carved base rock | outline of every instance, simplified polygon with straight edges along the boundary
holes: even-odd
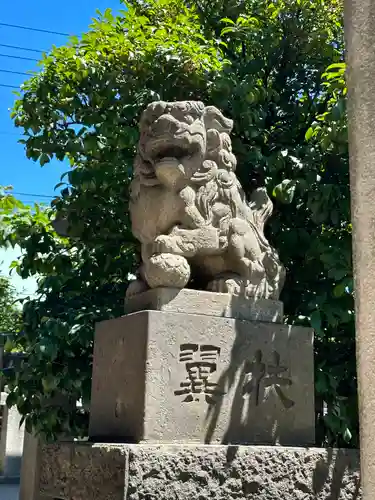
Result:
[[[184,289],[161,287],[159,288],[151,289],[125,299],[125,313],[137,312],[143,310],[159,310],[159,311],[206,315],[256,321],[279,323],[283,323],[283,303],[277,300],[248,298],[227,293],[217,293],[209,291],[200,291],[189,289]]]
[[[161,311],[143,311],[97,324],[95,340],[90,423],[89,433],[93,440],[162,443],[196,443],[309,445],[315,442],[313,343],[312,329],[277,324],[239,320],[222,317]]]
[[[84,444],[59,444],[43,446],[41,455],[39,491],[42,499],[81,500],[187,500],[193,498],[203,500],[358,500],[361,496],[359,474],[359,453],[355,450],[312,449],[272,447],[198,446],[171,446]]]

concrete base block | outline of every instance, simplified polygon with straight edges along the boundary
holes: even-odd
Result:
[[[295,446],[313,445],[315,441],[313,334],[311,329],[277,324],[248,321],[220,317],[159,311],[143,311],[97,324],[95,338],[89,435],[95,441],[110,441],[164,443],[253,444]]]
[[[144,310],[153,310],[191,314],[199,314],[204,315],[256,321],[282,323],[283,319],[283,302],[275,300],[248,298],[232,295],[228,293],[219,293],[207,291],[200,291],[188,289],[182,289],[159,287],[139,294],[125,300],[125,313],[127,314]]]
[[[41,458],[39,491],[42,499],[77,500],[180,500],[278,500],[356,500],[361,499],[359,467],[359,453],[355,450],[309,449],[299,448],[201,445],[197,446],[172,445],[160,446],[155,445],[65,444],[43,445]]]
[[[19,498],[19,500],[43,500],[39,493],[40,466],[42,445],[43,441],[39,436],[25,432],[23,450],[21,476]],[[76,403],[70,399],[63,395],[58,394],[53,398],[47,398],[42,401],[42,403],[45,408],[52,407],[63,407],[67,410],[72,410]],[[70,439],[71,443],[74,439],[64,435],[59,437],[66,442]]]

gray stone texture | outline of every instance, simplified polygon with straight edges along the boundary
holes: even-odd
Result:
[[[127,458],[128,452],[126,446],[112,446],[108,445],[94,446],[88,446],[84,444],[67,444],[43,445],[40,464],[40,475],[39,492],[42,497],[55,498],[66,500],[112,500],[124,498],[125,473],[127,465]]]
[[[32,434],[25,432],[23,447],[22,462],[20,485],[19,500],[42,500],[39,493],[40,467],[41,453],[43,442],[41,438]],[[42,401],[42,404],[46,407],[53,407],[57,406],[72,410],[76,404],[75,401],[68,398],[64,395],[58,394],[51,398],[47,398]],[[69,441],[73,441],[72,437],[65,435],[61,435],[59,440]]]
[[[375,184],[375,10],[375,1],[345,0],[345,24],[348,100],[348,113],[352,222],[353,226],[353,258],[355,283],[357,359],[361,448],[362,480],[365,500],[373,500],[375,496],[375,314],[375,208],[374,200]]]
[[[283,319],[283,303],[279,301],[268,299],[262,299],[248,298],[241,296],[232,295],[228,293],[219,293],[207,291],[200,291],[188,289],[183,289],[160,287],[129,297],[125,301],[125,313],[130,313],[145,310],[154,310],[192,314],[201,314],[205,315],[257,321],[282,323]]]
[[[40,488],[41,498],[68,500],[186,500],[287,500],[356,500],[361,498],[359,474],[359,459],[357,450],[307,449],[302,448],[222,446],[187,446],[171,445],[167,446],[90,444],[60,444],[44,446],[42,451]]]
[[[97,324],[95,339],[90,424],[90,436],[96,440],[124,440],[128,442],[156,442],[245,444],[258,443],[264,444],[305,445],[313,444],[315,431],[313,361],[313,333],[311,329],[268,323],[263,323],[208,316],[154,311],[143,311]]]
[[[23,446],[24,434],[24,425],[20,426],[21,418],[20,414],[15,406],[8,408],[6,405],[6,400],[7,394],[2,391],[0,404],[2,404],[2,421],[0,439],[0,472],[3,477],[20,477],[21,465]]]
[[[40,439],[32,434],[25,432],[23,449],[21,473],[19,500],[39,500],[39,483],[41,443]]]

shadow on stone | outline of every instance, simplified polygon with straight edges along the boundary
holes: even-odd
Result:
[[[264,375],[259,371],[257,381],[251,373],[252,368],[260,370],[265,366],[261,351],[257,350],[255,360],[249,360],[247,347],[253,340],[244,327],[244,322],[240,320],[235,320],[236,335],[231,350],[229,366],[221,375],[217,383],[218,392],[225,394],[234,389],[234,395],[230,415],[229,423],[221,444],[245,444],[244,436],[250,436],[249,443],[254,441],[253,426],[258,427],[259,423],[257,419],[261,418],[262,434],[268,435],[268,439],[256,438],[255,441],[260,444],[283,444],[279,434],[279,422],[274,410],[268,413],[266,407],[259,412],[259,404],[274,406],[281,403],[276,400],[278,395],[273,392],[266,393],[264,385]],[[206,444],[211,443],[221,414],[223,399],[219,399],[216,403],[209,406],[206,417],[207,427],[205,439]],[[241,297],[231,296],[232,310],[237,310],[236,301],[243,303],[244,299]],[[268,414],[268,418],[262,418],[262,413]],[[252,322],[247,322],[247,326],[251,327]],[[272,336],[272,341],[275,340],[275,332]],[[257,363],[259,367],[252,366]]]
[[[314,370],[313,349],[313,331],[308,328],[284,325],[271,322],[247,321],[236,319],[233,326],[234,334],[228,347],[228,360],[217,381],[219,394],[231,394],[229,410],[224,406],[229,402],[222,398],[208,408],[206,414],[206,423],[205,444],[212,443],[223,412],[228,415],[225,431],[222,435],[222,444],[250,444],[254,443],[266,445],[309,446],[315,444]],[[231,310],[237,310],[239,301],[242,305],[245,298],[231,295]],[[257,300],[248,298],[248,303],[257,308]]]
[[[361,491],[360,478],[358,473],[358,463],[353,454],[348,450],[341,449],[335,452],[330,448],[326,450],[326,457],[321,459],[316,463],[312,479],[314,495],[320,494],[329,484],[330,490],[328,500],[336,500],[340,498],[341,491],[347,489],[346,481],[349,474],[353,478],[353,486],[350,492],[351,496],[346,497],[351,500],[355,500],[361,498]]]

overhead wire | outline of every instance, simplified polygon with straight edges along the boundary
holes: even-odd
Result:
[[[34,58],[30,58],[22,56],[18,56],[7,54],[0,54],[0,57],[4,57],[18,59],[22,60],[33,61],[38,62],[39,60]]]
[[[28,205],[37,204],[35,203],[39,204],[43,204],[47,203],[47,201],[35,200],[36,199],[30,200],[26,199],[28,200],[20,200],[24,205]]]
[[[8,58],[24,60],[36,62],[38,62],[38,59],[30,58],[21,56],[17,56],[9,54],[0,54],[0,57],[4,57]],[[31,76],[30,73],[22,72],[13,70],[3,69],[1,67],[0,71],[1,73],[14,74],[20,75]],[[10,85],[1,83],[0,86],[6,88],[10,88],[17,89],[21,88],[18,86]],[[0,46],[4,46],[11,47],[11,46],[3,44],[0,44]]]
[[[11,28],[27,30],[37,32],[53,34],[63,36],[71,36],[67,33],[55,31],[21,25],[0,22],[0,26]],[[15,50],[22,50],[30,52],[42,54],[44,51],[37,49],[15,45],[0,43],[0,47],[8,48]],[[0,53],[0,57],[15,59],[34,62],[38,62],[39,60],[35,58],[28,57],[10,54],[6,54]],[[20,75],[30,76],[30,74],[25,72],[11,70],[5,69],[0,69],[1,73],[15,74]],[[19,89],[19,86],[12,85],[0,83],[0,87],[7,88],[15,89]]]
[[[11,28],[20,29],[37,32],[44,33],[53,34],[63,36],[71,36],[67,33],[66,33],[21,25],[12,24],[8,23],[0,22],[0,26]],[[22,50],[30,52],[39,53],[43,53],[44,51],[37,49],[1,43],[0,46],[1,47],[17,50]],[[27,57],[9,54],[5,54],[1,53],[0,57],[29,61],[38,62],[38,59]],[[1,73],[13,74],[29,76],[31,74],[24,72],[5,69],[0,69]],[[13,192],[13,194],[20,196],[32,196],[44,198],[55,198],[51,196],[27,193],[19,193]],[[0,83],[0,87],[19,90],[21,88],[18,86]],[[13,133],[9,132],[0,131],[0,135],[10,135],[17,136],[18,134]]]
[[[0,47],[4,47],[13,49],[26,51],[40,53],[42,53],[46,51],[44,51],[37,49],[29,48],[25,47],[17,46],[6,44],[0,43]]]
[[[21,56],[14,55],[10,54],[2,54],[1,52],[0,57],[23,60],[29,61],[38,62],[38,59]],[[6,44],[0,44],[1,47],[3,47],[20,50],[26,50],[34,52],[42,53],[42,51],[36,49],[32,49],[23,47]],[[2,73],[13,74],[20,75],[31,76],[29,73],[1,68],[0,71]],[[7,88],[16,89],[21,88],[18,86],[0,83],[0,87]]]
[[[31,31],[58,35],[63,36],[71,36],[67,33],[31,27],[0,22],[0,26]],[[0,43],[0,47],[16,50],[21,50],[29,52],[40,53],[42,54],[44,51],[37,49],[8,44]],[[1,52],[0,57],[29,61],[38,62],[38,59],[10,54],[2,54]],[[39,194],[25,193],[12,192],[10,193],[19,196],[26,196],[53,199],[53,196]],[[22,75],[30,76],[30,73],[5,69],[0,69],[0,73],[4,73]],[[19,86],[0,83],[0,87],[19,90]],[[16,136],[19,134],[8,132],[0,131],[0,135],[11,135]],[[25,203],[31,202],[28,199]]]
[[[10,88],[20,90],[20,87],[18,86],[16,86],[5,84],[0,83],[0,87]]]
[[[14,74],[30,76],[33,76],[30,73],[17,71],[5,69],[0,68],[0,72]]]
[[[38,32],[46,33],[50,34],[54,34],[62,36],[71,36],[70,34],[66,33],[49,30],[24,26],[22,25],[17,25],[6,23],[0,22],[0,26],[2,26],[12,28],[27,30]]]
[[[25,193],[13,191],[4,191],[8,194],[10,194],[20,196],[39,197],[43,198],[47,198],[52,199],[57,197],[48,195],[31,193]]]

